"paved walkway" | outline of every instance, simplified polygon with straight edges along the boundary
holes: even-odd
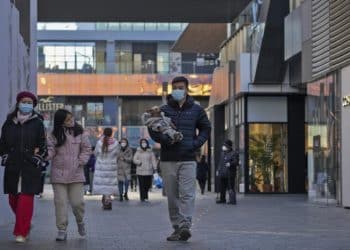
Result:
[[[32,250],[67,249],[174,249],[234,249],[249,250],[253,249],[270,250],[289,250],[293,249],[304,250],[314,250],[318,249],[333,250],[350,250],[350,211],[342,208],[322,206],[308,203],[305,196],[290,195],[258,196],[240,196],[238,200],[239,206],[219,205],[214,204],[215,194],[198,195],[196,203],[196,212],[193,229],[193,236],[188,243],[172,242],[166,242],[165,238],[171,231],[167,215],[167,203],[158,190],[152,191],[149,204],[139,203],[137,193],[130,193],[131,201],[122,203],[114,201],[112,211],[102,211],[98,197],[86,196],[86,218],[88,234],[85,240],[78,236],[75,223],[72,216],[70,217],[69,234],[67,243],[58,243],[54,241],[56,233],[54,211],[51,191],[49,190],[45,197],[36,201],[36,212],[33,220],[34,226],[30,241],[24,246],[13,242],[12,230],[13,224],[6,224],[0,227],[0,249],[21,249]]]

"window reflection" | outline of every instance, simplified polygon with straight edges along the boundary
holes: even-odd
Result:
[[[95,43],[38,43],[38,58],[39,72],[70,72],[91,73],[95,72],[96,59],[95,52]]]

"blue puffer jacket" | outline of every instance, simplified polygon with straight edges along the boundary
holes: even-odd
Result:
[[[179,104],[169,95],[167,99],[169,102],[161,107],[161,111],[172,120],[178,131],[182,133],[184,137],[182,141],[172,144],[170,138],[164,134],[155,132],[149,129],[149,132],[153,140],[161,144],[161,161],[195,161],[195,151],[203,145],[209,137],[211,128],[208,118],[204,110],[200,105],[196,104],[191,96],[187,96],[185,104],[180,108]],[[198,133],[197,135],[196,129],[198,129]]]

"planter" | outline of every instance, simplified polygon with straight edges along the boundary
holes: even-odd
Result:
[[[272,185],[270,184],[263,184],[263,191],[266,192],[272,192]]]

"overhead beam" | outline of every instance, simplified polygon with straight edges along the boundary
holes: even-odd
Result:
[[[166,0],[96,0],[38,0],[38,21],[41,22],[131,22],[180,22],[203,23],[222,23],[231,22],[251,0],[178,0],[174,1]]]

